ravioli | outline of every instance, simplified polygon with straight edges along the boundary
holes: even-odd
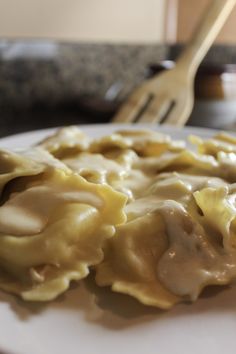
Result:
[[[105,250],[105,258],[103,262],[96,267],[96,281],[99,286],[111,286],[113,291],[131,295],[145,305],[154,306],[164,309],[168,309],[176,303],[180,301],[180,297],[176,296],[163,286],[158,277],[156,270],[157,265],[167,247],[167,239],[165,233],[165,227],[162,218],[157,213],[153,212],[130,220],[124,225],[117,227],[115,236],[112,243],[108,241]]]
[[[216,157],[219,151],[229,153],[231,152],[236,153],[236,139],[232,136],[228,134],[224,133],[218,133],[213,137],[209,139],[205,140],[199,137],[195,136],[190,136],[189,138],[190,142],[197,145],[198,151],[200,154],[204,154],[211,155]]]
[[[205,218],[207,218],[208,222],[222,237],[222,241],[224,248],[229,251],[236,249],[236,206],[235,202],[236,198],[236,186],[232,184],[231,189],[228,185],[220,188],[206,188],[200,191],[195,191],[194,196],[196,202],[201,209],[203,213]]]
[[[235,180],[236,174],[235,138],[220,133],[212,139],[205,141],[195,137],[189,139],[198,146],[198,153],[187,149],[183,143],[173,141],[168,137],[156,132],[141,130],[128,131],[124,130],[91,141],[86,150],[77,152],[61,158],[62,162],[75,172],[93,183],[110,185],[113,189],[121,191],[129,197],[125,210],[127,222],[117,227],[114,237],[105,242],[105,259],[96,266],[96,281],[100,286],[110,285],[113,290],[131,295],[146,305],[151,305],[166,309],[178,302],[196,300],[204,287],[214,284],[220,285],[229,283],[235,276],[235,256],[233,247],[229,248],[229,240],[234,239],[235,212],[233,194],[227,192]]]
[[[101,286],[111,286],[114,291],[128,294],[134,297],[144,304],[158,307],[164,309],[168,309],[178,302],[195,301],[206,286],[213,285],[222,285],[230,282],[236,277],[236,250],[227,246],[235,241],[235,230],[236,210],[233,204],[235,200],[234,194],[227,194],[228,183],[217,177],[194,176],[175,172],[161,173],[149,188],[143,192],[142,196],[126,206],[127,224],[117,227],[115,236],[107,242],[104,261],[96,267],[97,271],[96,278],[97,284]]]
[[[5,168],[1,170],[0,180],[3,180],[0,211],[0,289],[18,294],[25,300],[36,301],[52,300],[67,289],[72,280],[79,280],[87,276],[89,272],[89,267],[101,262],[103,255],[102,247],[104,240],[113,236],[115,229],[115,225],[123,223],[125,219],[123,208],[126,202],[126,196],[113,190],[109,186],[89,183],[80,176],[75,174],[60,162],[54,164],[53,156],[46,162],[38,163],[28,157],[14,154],[7,167],[4,159],[0,159],[0,166],[4,160]],[[32,169],[25,169],[26,178],[22,172],[15,173],[19,169],[18,160],[23,161],[22,168],[29,165]],[[4,151],[3,156],[12,154]]]
[[[69,127],[61,128],[54,134],[46,138],[37,145],[44,149],[48,151],[57,158],[61,158],[81,151],[86,151],[89,147],[91,139],[78,128],[75,126],[71,126]]]
[[[138,166],[143,156],[143,161],[149,158],[155,159],[167,153],[171,153],[175,156],[178,152],[184,151],[185,145],[184,141],[173,141],[169,136],[148,130],[125,131],[125,130],[116,132],[111,135],[92,140],[83,135],[79,143],[81,132],[79,129],[74,127],[68,127],[60,130],[55,134],[38,144],[50,152],[76,173],[84,177],[87,181],[95,183],[105,183],[128,196],[129,200],[134,200],[140,189],[147,186],[149,183],[150,176],[143,172],[143,166]],[[66,137],[72,136],[71,143],[67,142]],[[77,140],[72,138],[77,136]]]
[[[90,148],[90,152],[97,152],[104,153],[112,149],[131,149],[137,153],[142,156],[160,156],[163,152],[170,151],[182,151],[185,147],[185,143],[182,141],[174,141],[168,136],[154,131],[148,130],[121,130],[113,134],[97,139],[91,143]]]
[[[187,148],[184,142],[174,141],[168,136],[149,130],[122,130],[100,138],[92,139],[76,127],[68,127],[59,130],[31,149],[16,152],[0,151],[0,289],[20,295],[24,300],[39,301],[52,300],[67,289],[72,281],[79,281],[87,276],[91,267],[95,270],[97,286],[110,286],[111,290],[132,296],[145,305],[168,309],[180,302],[195,301],[206,286],[230,284],[236,277],[236,139],[232,136],[222,133],[206,140],[193,136],[188,139],[197,147],[197,152]]]

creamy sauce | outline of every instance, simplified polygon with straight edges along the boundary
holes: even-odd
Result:
[[[182,206],[173,201],[169,201],[161,211],[165,221],[169,244],[169,248],[160,260],[157,269],[159,278],[165,286],[175,294],[188,297],[192,300],[196,300],[200,292],[204,286],[212,284],[225,284],[236,276],[236,254],[226,254],[222,248],[219,253],[208,241],[203,227],[194,221]]]
[[[166,225],[166,231],[169,245],[168,249],[159,262],[157,266],[158,277],[169,290],[178,295],[190,297],[193,300],[197,298],[203,286],[208,284],[227,283],[232,277],[236,275],[236,256],[232,253],[226,254],[220,244],[217,251],[210,242],[204,231],[204,226],[200,222],[196,222],[187,211],[190,204],[193,200],[193,193],[204,188],[217,188],[224,187],[228,184],[219,178],[200,176],[195,176],[180,174],[175,172],[160,174],[147,190],[143,192],[143,197],[136,200],[126,206],[126,211],[128,216],[128,220],[139,217],[158,210],[163,217]],[[236,199],[232,196],[230,200],[233,204]]]
[[[1,234],[20,236],[36,235],[43,231],[58,206],[74,203],[89,205],[95,212],[104,207],[103,195],[107,196],[111,203],[107,216],[115,212],[116,204],[112,205],[114,197],[119,205],[119,193],[110,197],[107,185],[129,197],[124,209],[127,219],[126,225],[119,225],[118,215],[116,223],[117,239],[123,236],[124,243],[114,242],[111,247],[117,247],[115,261],[111,256],[109,273],[114,275],[106,284],[110,285],[116,282],[113,267],[124,273],[128,263],[129,267],[128,274],[134,274],[135,286],[131,275],[128,282],[126,273],[124,291],[145,300],[161,287],[172,295],[185,299],[195,300],[205,286],[215,284],[226,284],[236,277],[236,139],[221,135],[214,139],[205,142],[197,138],[191,138],[202,154],[186,150],[181,142],[174,142],[168,137],[150,131],[122,131],[103,138],[92,141],[77,129],[73,128],[63,130],[41,143],[41,147],[28,151],[22,151],[11,160],[8,155],[2,156],[3,161],[0,181],[3,185],[9,180],[25,174],[19,169],[22,161],[28,169],[28,175],[44,174],[40,183],[25,184],[21,190],[14,189],[14,182],[9,196],[0,207],[0,224]],[[45,267],[39,264],[39,272],[32,266],[28,272],[35,282],[43,283],[46,276],[40,269]],[[61,184],[50,183],[50,174],[54,171],[61,171]],[[72,181],[67,183],[65,178],[67,174],[71,176],[82,176],[81,189]],[[94,217],[90,225],[84,219],[83,230],[93,230]],[[145,234],[141,234],[135,223],[139,218]],[[111,235],[115,226],[105,225],[104,230],[112,229]],[[8,174],[15,162],[16,167],[13,174]],[[101,186],[106,189],[100,195],[98,191]],[[162,250],[158,249],[160,243],[158,237],[162,239]],[[76,220],[79,224],[82,220],[77,214]],[[83,187],[88,180],[90,188]],[[126,236],[132,223],[132,232]],[[91,248],[84,242],[86,251]],[[141,242],[143,236],[148,242]],[[119,284],[125,279],[118,278]],[[79,248],[74,254],[80,254]]]
[[[195,300],[203,287],[209,284],[223,284],[229,282],[231,278],[236,276],[236,260],[234,252],[226,253],[218,234],[214,232],[214,227],[207,225],[205,218],[201,216],[201,212],[193,197],[194,192],[207,188],[217,189],[229,186],[227,180],[231,180],[236,177],[236,169],[235,164],[236,158],[227,142],[220,143],[228,153],[220,152],[217,160],[214,156],[206,155],[199,155],[188,150],[178,151],[177,145],[170,147],[169,141],[162,139],[162,149],[165,145],[166,151],[155,156],[139,156],[131,150],[139,152],[143,149],[147,152],[147,141],[150,147],[153,138],[148,140],[146,134],[130,134],[126,132],[121,132],[124,138],[123,142],[118,135],[114,140],[115,150],[112,150],[112,139],[106,138],[102,139],[102,150],[104,155],[81,153],[78,158],[63,160],[66,165],[86,178],[86,171],[93,175],[87,178],[96,183],[106,183],[129,196],[129,202],[126,206],[125,211],[129,220],[144,216],[157,211],[162,216],[166,226],[166,236],[170,245],[156,266],[157,276],[165,286],[169,290],[175,294]],[[229,199],[231,204],[236,204],[233,196]],[[99,150],[99,142],[97,141],[95,150]]]
[[[115,191],[107,185],[90,183],[73,171],[62,162],[40,148],[36,148],[29,151],[23,150],[13,153],[5,151],[0,151],[0,164],[2,168],[0,176],[0,289],[20,295],[23,299],[33,301],[45,301],[52,300],[68,288],[72,280],[78,281],[88,275],[90,267],[95,265],[103,260],[103,245],[105,240],[113,236],[115,232],[115,226],[123,223],[127,220],[123,210],[127,199],[124,195]],[[64,150],[59,149],[60,153],[64,156]],[[58,144],[54,141],[55,146]]]
[[[77,158],[69,158],[63,160],[66,165],[74,171],[78,173],[89,181],[96,183],[105,183],[112,184],[113,180],[119,180],[126,176],[127,172],[124,166],[114,161],[109,159],[105,159],[102,155],[98,154],[81,153]]]
[[[13,193],[8,201],[4,205],[0,207],[0,217],[1,233],[5,233],[11,235],[35,235],[42,231],[46,226],[49,218],[51,214],[57,207],[63,203],[71,203],[71,202],[91,205],[98,209],[102,207],[103,203],[101,199],[96,195],[92,193],[84,191],[80,191],[70,188],[58,190],[46,183],[42,186],[37,186],[29,188],[25,191],[20,193]]]

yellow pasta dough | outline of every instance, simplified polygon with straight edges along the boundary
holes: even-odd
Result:
[[[236,218],[236,211],[231,208],[225,216],[221,214],[225,196],[223,192],[228,184],[219,178],[213,178],[180,174],[176,173],[161,173],[153,185],[143,193],[142,197],[137,199],[126,206],[127,224],[117,227],[115,237],[109,240],[105,253],[105,260],[97,266],[97,273],[96,280],[99,285],[111,285],[113,290],[132,295],[143,303],[167,309],[177,302],[196,299],[206,285],[220,284],[226,284],[236,276],[235,257],[235,251],[229,252],[222,242],[222,237],[227,243],[227,226]],[[220,196],[216,203],[215,196],[207,195],[203,208],[199,199],[204,197],[210,191],[215,191]],[[213,223],[215,214],[215,226],[224,225],[222,230],[219,238],[219,230],[215,230]],[[208,208],[214,203],[215,208]],[[205,214],[205,208],[209,213]]]
[[[48,151],[56,157],[60,158],[79,152],[87,150],[90,144],[90,138],[81,131],[81,130],[74,126],[71,127],[59,129],[55,134],[46,138],[38,145]]]
[[[0,208],[0,288],[20,295],[27,300],[51,300],[64,291],[69,287],[70,281],[84,278],[89,272],[88,267],[98,263],[103,259],[102,245],[105,239],[113,236],[115,231],[114,225],[125,222],[125,215],[122,209],[126,201],[126,197],[114,191],[107,185],[97,185],[86,182],[82,177],[73,173],[66,168],[59,168],[53,159],[41,164],[37,172],[28,170],[27,176],[15,179],[17,166],[15,166],[12,158],[11,164],[6,172],[11,185],[2,195],[3,199]],[[23,161],[28,165],[35,163],[29,158],[24,156]],[[14,154],[16,165],[20,157]],[[6,174],[2,170],[1,179]]]
[[[167,239],[165,233],[165,226],[162,219],[158,213],[153,212],[146,215],[138,217],[128,221],[125,225],[118,227],[113,242],[108,242],[105,251],[105,259],[97,268],[96,280],[98,285],[103,286],[112,285],[112,290],[133,296],[146,305],[150,305],[166,309],[172,306],[176,303],[180,301],[180,298],[169,291],[162,284],[158,278],[156,271],[157,264],[165,251],[167,247]]]
[[[92,139],[75,126],[59,130],[32,149],[13,153],[6,151],[0,151],[0,190],[1,194],[0,217],[0,288],[18,294],[27,300],[50,300],[66,290],[72,280],[78,280],[87,276],[90,267],[94,267],[98,286],[110,286],[113,291],[130,295],[146,305],[167,309],[180,302],[196,300],[206,286],[230,284],[236,277],[236,139],[222,132],[207,140],[192,136],[188,139],[197,147],[197,152],[186,147],[184,142],[174,141],[168,136],[149,130],[121,130],[104,137]]]

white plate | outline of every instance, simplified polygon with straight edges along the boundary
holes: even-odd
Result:
[[[205,293],[196,303],[190,305],[184,304],[178,305],[169,311],[165,312],[143,306],[127,296],[112,293],[109,289],[97,288],[91,277],[68,291],[56,301],[45,304],[27,304],[12,296],[0,292],[0,346],[11,353],[20,354],[119,354],[133,353],[138,354],[178,354],[223,353],[232,354],[236,352],[235,338],[236,328],[236,288],[226,288],[222,291]],[[13,148],[27,146],[38,141],[52,130],[44,130],[8,137],[0,140],[0,146]],[[173,138],[183,138],[192,133],[205,137],[211,136],[214,131],[190,128],[181,130],[166,127],[157,129],[171,134]],[[83,126],[84,131],[93,136],[108,134],[118,126],[106,125],[99,126]]]

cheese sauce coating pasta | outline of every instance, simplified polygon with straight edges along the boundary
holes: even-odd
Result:
[[[70,170],[62,163],[56,160],[44,150],[33,149],[29,152],[13,153],[4,150],[0,151],[0,162],[1,168],[0,181],[1,195],[0,218],[0,288],[7,291],[18,294],[25,300],[47,301],[53,299],[68,288],[71,281],[81,279],[87,276],[89,272],[89,267],[98,263],[103,259],[102,247],[104,240],[113,236],[115,231],[114,226],[124,222],[126,217],[123,210],[126,200],[125,196],[115,191],[107,185],[92,184]]]
[[[110,286],[112,290],[133,296],[143,304],[168,309],[178,302],[195,301],[206,286],[230,284],[236,277],[236,138],[223,133],[207,140],[192,136],[188,139],[198,150],[188,149],[183,141],[174,141],[168,136],[149,130],[118,131],[108,136],[92,139],[75,126],[59,130],[32,149],[19,152],[1,151],[0,156],[0,187],[1,193],[0,220],[0,288],[18,294],[26,300],[50,300],[66,290],[72,280],[78,280],[87,276],[90,267],[95,268],[97,285]]]

